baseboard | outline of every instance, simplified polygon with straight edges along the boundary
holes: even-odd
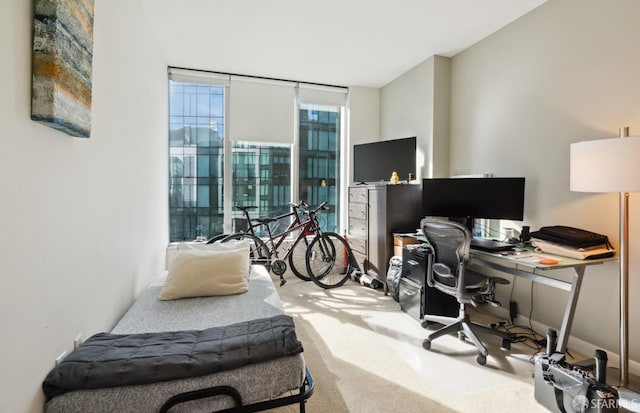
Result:
[[[600,347],[576,337],[570,334],[568,347],[569,351],[573,351],[588,357],[594,354],[594,351]],[[491,308],[490,313],[502,319],[509,320],[509,308],[502,307],[498,308]],[[616,352],[612,352],[606,349],[608,358],[608,366],[618,368],[619,364],[619,354]],[[541,335],[545,335],[550,326],[543,324],[532,319],[531,324],[532,328]],[[630,360],[629,361],[629,373],[633,375],[640,376],[640,363]],[[517,325],[529,325],[529,319],[520,315],[513,322]]]

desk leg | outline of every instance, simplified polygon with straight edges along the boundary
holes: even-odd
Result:
[[[562,353],[566,352],[573,319],[578,299],[582,281],[585,270],[585,266],[583,265],[574,267],[574,272],[573,280],[569,292],[569,296],[557,342],[556,351]]]

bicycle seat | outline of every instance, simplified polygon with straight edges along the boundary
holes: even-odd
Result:
[[[267,224],[272,222],[276,222],[277,220],[274,218],[259,218],[254,220],[261,224]]]
[[[238,210],[246,211],[250,209],[255,209],[258,207],[256,206],[245,206],[235,205],[235,208],[240,209]]]

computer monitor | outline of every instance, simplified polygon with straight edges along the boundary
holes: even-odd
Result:
[[[422,211],[424,216],[442,216],[463,220],[468,228],[473,229],[473,220],[477,218],[492,219],[505,219],[522,221],[524,213],[524,200],[525,178],[521,177],[492,177],[490,178],[444,178],[424,179],[422,191]]]

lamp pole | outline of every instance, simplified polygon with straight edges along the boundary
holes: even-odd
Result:
[[[628,226],[629,218],[629,192],[619,192],[619,199],[620,255],[619,259],[620,277],[620,352],[620,369],[619,374],[622,387],[627,387],[629,378],[628,367],[628,327],[629,325],[628,318],[629,256],[628,252],[629,238],[629,230]],[[619,137],[624,138],[629,136],[629,127],[624,127],[619,129]]]

